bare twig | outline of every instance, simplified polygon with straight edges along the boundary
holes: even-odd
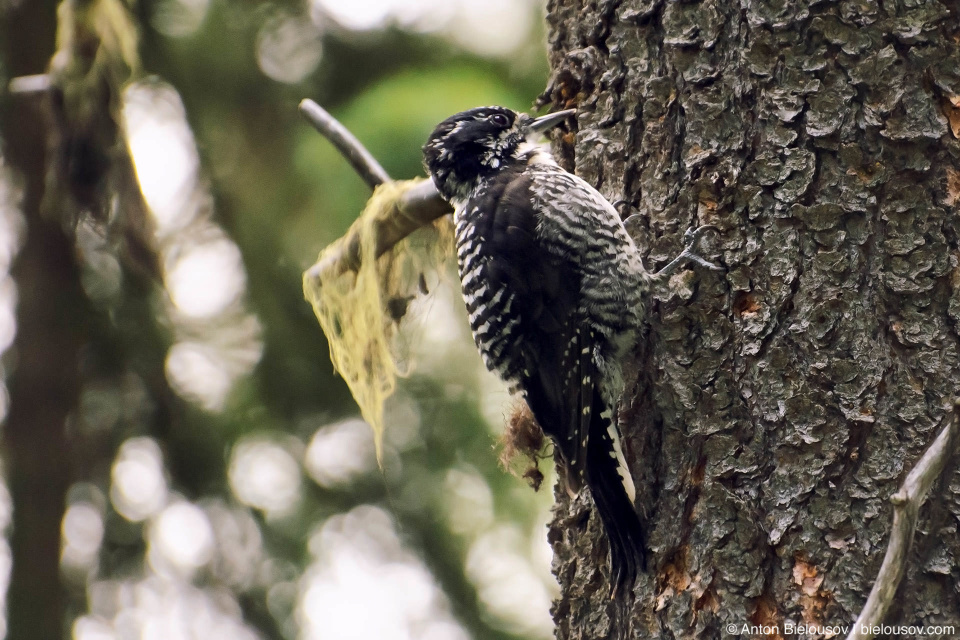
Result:
[[[869,640],[875,637],[878,628],[888,613],[903,575],[914,536],[919,511],[933,485],[940,476],[950,455],[954,452],[957,443],[960,418],[960,401],[955,401],[954,410],[935,440],[907,476],[898,492],[891,496],[890,500],[894,507],[894,513],[891,535],[887,550],[875,583],[866,603],[846,640]]]
[[[390,176],[379,163],[356,138],[353,134],[328,112],[315,102],[309,99],[303,99],[299,107],[301,113],[320,133],[330,141],[351,165],[363,180],[373,189],[383,183],[391,181]]]
[[[51,80],[49,74],[38,74],[34,75],[19,76],[11,79],[8,84],[8,91],[12,94],[30,94],[43,93],[49,90],[51,86]]]
[[[380,256],[417,229],[452,211],[449,204],[441,198],[432,182],[427,181],[404,192],[397,204],[382,220],[374,222],[375,245],[376,255]],[[300,103],[300,111],[320,133],[330,140],[371,188],[392,180],[376,160],[344,126],[312,100],[306,99]],[[360,264],[360,227],[355,223],[338,242],[338,249],[330,253],[308,271],[309,276],[319,280],[321,275],[328,273],[340,274],[350,270],[356,270]]]

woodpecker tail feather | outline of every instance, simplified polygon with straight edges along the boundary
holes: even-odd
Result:
[[[605,424],[600,428],[593,429],[588,447],[588,485],[609,541],[611,576],[611,599],[622,589],[632,590],[637,574],[644,569],[644,536],[642,524],[618,472],[618,464],[613,441],[609,434],[610,418],[604,415]],[[601,417],[599,410],[594,416]]]

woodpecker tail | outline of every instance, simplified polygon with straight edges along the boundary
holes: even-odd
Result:
[[[643,569],[644,537],[639,517],[633,506],[634,484],[619,447],[619,438],[611,400],[605,401],[596,347],[599,341],[593,329],[586,334],[578,327],[567,345],[559,364],[548,359],[552,352],[544,350],[537,371],[521,380],[529,407],[546,434],[552,438],[560,454],[568,492],[576,495],[584,484],[589,487],[609,541],[611,597],[622,589],[631,590],[639,570]],[[560,352],[554,351],[554,357],[560,357]]]
[[[611,432],[615,435],[612,419],[607,412],[594,411],[598,423],[603,419],[604,425],[594,425],[588,445],[587,460],[587,482],[609,541],[611,597],[614,598],[621,589],[632,590],[638,572],[644,570],[644,535],[642,525],[619,472],[619,465]]]

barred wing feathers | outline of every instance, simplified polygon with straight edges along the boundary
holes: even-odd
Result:
[[[632,503],[632,482],[619,453],[614,414],[616,395],[605,382],[601,363],[615,355],[614,336],[629,329],[629,303],[641,293],[629,291],[631,282],[623,273],[635,252],[613,208],[583,181],[570,175],[528,166],[503,171],[480,186],[456,212],[456,229],[461,282],[474,337],[486,365],[524,393],[534,417],[556,446],[563,461],[567,488],[574,493],[588,485],[610,540],[614,587],[633,581],[642,558],[643,541],[640,524]],[[572,191],[575,197],[560,201],[558,194]],[[559,174],[564,184],[553,183]]]

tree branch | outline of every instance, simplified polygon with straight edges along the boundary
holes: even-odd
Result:
[[[894,515],[889,544],[875,583],[867,601],[846,640],[869,640],[875,637],[875,628],[882,623],[888,613],[903,575],[914,537],[919,511],[933,485],[941,474],[948,459],[956,448],[960,419],[960,401],[955,401],[954,408],[948,422],[928,449],[907,476],[898,492],[889,498],[894,507]]]
[[[383,219],[374,222],[375,246],[376,256],[379,257],[417,229],[446,214],[452,213],[452,209],[439,195],[431,182],[422,182],[403,193],[396,204]],[[329,253],[307,271],[309,277],[319,279],[322,274],[333,273],[338,275],[351,270],[357,270],[361,262],[360,225],[354,224],[339,241],[339,248]]]
[[[406,190],[383,219],[375,222],[375,250],[378,257],[390,249],[417,229],[452,211],[450,205],[442,199],[431,181],[426,181]],[[317,130],[331,142],[372,189],[392,179],[376,160],[350,132],[330,114],[312,100],[306,99],[300,103],[300,111]],[[321,274],[332,273],[338,275],[350,270],[356,270],[360,264],[360,225],[354,224],[338,242],[337,249],[330,252],[323,259],[308,270],[308,277],[319,280]]]
[[[300,112],[317,130],[333,144],[370,188],[374,189],[382,183],[390,182],[391,178],[379,163],[349,130],[318,104],[310,99],[303,99],[299,106]]]

